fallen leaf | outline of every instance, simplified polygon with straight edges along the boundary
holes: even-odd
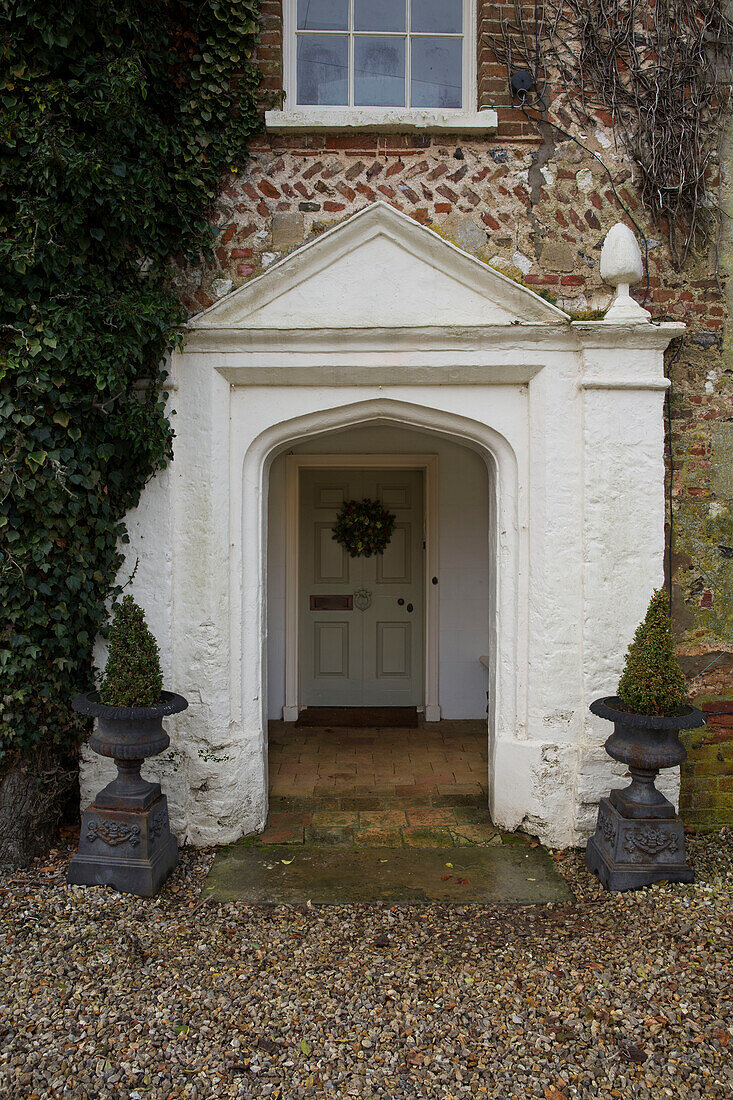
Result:
[[[294,857],[288,860],[283,859],[280,862],[285,865],[290,865],[294,861]]]
[[[441,881],[447,881],[451,879],[452,878],[452,874],[446,874],[441,876]]]
[[[639,1064],[643,1064],[648,1059],[648,1055],[641,1045],[637,1043],[623,1043],[620,1048],[620,1053],[629,1061]]]
[[[308,1055],[310,1054],[312,1049],[310,1045],[304,1037],[300,1042],[300,1048],[303,1054]]]
[[[456,883],[460,885],[463,885],[470,884],[470,879],[466,878],[457,877],[456,879]]]
[[[544,1093],[545,1100],[567,1100],[566,1094],[562,1092],[553,1086],[545,1086]]]
[[[724,1030],[719,1028],[715,1028],[712,1033],[713,1037],[720,1043],[725,1046],[728,1044],[730,1037],[728,1032]]]
[[[453,866],[452,862],[446,862],[445,865],[446,867],[450,868],[454,867]]]

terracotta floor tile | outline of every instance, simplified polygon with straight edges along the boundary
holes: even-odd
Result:
[[[486,846],[502,842],[498,831],[490,824],[481,825],[463,824],[453,825],[451,831],[456,845]]]
[[[408,821],[410,826],[440,826],[444,825],[448,826],[455,825],[456,821],[455,816],[451,810],[447,808],[417,808],[407,810]]]
[[[456,811],[464,807],[468,813],[487,812],[487,796],[483,789],[475,788],[471,793],[449,793],[445,794],[437,793],[432,796],[431,803],[436,808],[448,807]]]
[[[321,779],[313,786],[313,792],[314,797],[319,798],[332,795],[333,796],[338,797],[336,791],[334,780],[328,781]]]
[[[302,826],[310,824],[312,814],[309,812],[286,812],[272,811],[268,816],[268,827],[271,826]]]
[[[256,843],[266,845],[293,844],[302,844],[304,840],[304,830],[302,826],[274,825],[272,826],[267,826],[263,832],[256,838]]]
[[[471,803],[451,807],[455,816],[458,827],[465,825],[477,825],[490,824],[490,817],[487,804],[479,805]]]
[[[363,810],[370,811],[383,809],[383,799],[378,795],[373,793],[368,795],[358,795],[354,794],[341,796],[340,801],[340,808],[344,810]]]
[[[484,790],[484,786],[478,780],[472,783],[468,783],[464,782],[460,783],[441,783],[437,785],[438,793],[449,797],[462,794],[468,794],[477,796]]]
[[[348,827],[334,826],[323,826],[317,827],[311,826],[306,829],[306,839],[308,843],[320,846],[350,847],[353,842],[354,830]]]
[[[369,829],[365,830],[358,830],[354,835],[354,841],[357,846],[366,848],[373,847],[379,847],[398,848],[403,846],[401,831],[398,829]]]
[[[275,796],[283,797],[284,796],[297,796],[303,793],[303,789],[297,787],[291,783],[284,783],[280,784],[274,784],[271,786],[270,793]],[[312,794],[312,790],[308,793]]]
[[[401,810],[393,809],[394,810],[362,811],[359,816],[359,824],[360,828],[397,828],[407,824],[405,812]]]
[[[446,828],[414,827],[409,827],[402,830],[402,836],[406,846],[420,848],[451,847],[453,843],[451,832]]]
[[[449,784],[455,781],[453,773],[448,771],[437,771],[421,773],[415,776],[415,780],[416,784],[428,782],[434,785]]]
[[[431,796],[423,791],[415,794],[411,788],[411,793],[399,795],[395,793],[387,795],[385,802],[385,809],[400,809],[407,810],[412,807],[430,807],[432,800]]]
[[[358,813],[355,811],[342,811],[338,810],[320,811],[314,811],[311,817],[311,823],[314,827],[333,826],[337,826],[358,827]]]

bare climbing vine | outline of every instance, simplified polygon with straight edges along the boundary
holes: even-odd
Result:
[[[535,0],[515,0],[512,16],[501,20],[501,33],[490,37],[494,54],[512,71],[525,67],[535,78],[535,89],[523,104],[548,118],[551,108],[561,120],[571,114],[582,127],[597,122],[592,113],[602,108],[613,115],[616,132],[637,169],[639,195],[657,223],[667,232],[675,264],[683,265],[690,250],[717,235],[722,211],[717,197],[720,179],[720,150],[725,118],[731,104],[731,51],[733,47],[733,22],[726,12],[725,0]]]

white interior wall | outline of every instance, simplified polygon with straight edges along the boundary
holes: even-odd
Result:
[[[290,453],[438,454],[440,570],[439,581],[439,690],[443,719],[485,718],[488,672],[479,662],[478,657],[488,653],[490,613],[489,502],[488,474],[484,460],[474,451],[436,435],[403,428],[375,425],[326,434],[292,448]],[[285,464],[281,455],[271,466],[268,515],[268,717],[281,719],[284,700],[285,604]]]

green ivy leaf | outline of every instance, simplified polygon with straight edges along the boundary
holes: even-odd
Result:
[[[185,312],[170,286],[171,259],[211,257],[215,242],[209,218],[228,165],[245,163],[247,139],[260,125],[253,51],[259,6],[251,0],[215,0],[210,4],[142,4],[113,0],[102,6],[83,0],[52,0],[30,6],[26,1],[3,7],[3,62],[12,86],[0,88],[7,157],[0,159],[0,188],[7,211],[0,276],[0,323],[7,334],[0,374],[0,529],[13,563],[0,571],[0,606],[13,642],[1,651],[0,765],[5,752],[36,753],[40,743],[53,753],[73,752],[87,724],[69,709],[69,701],[83,683],[92,684],[92,645],[106,623],[106,601],[118,594],[126,513],[137,504],[144,485],[171,457],[172,430],[161,399],[161,358],[179,343]]]

